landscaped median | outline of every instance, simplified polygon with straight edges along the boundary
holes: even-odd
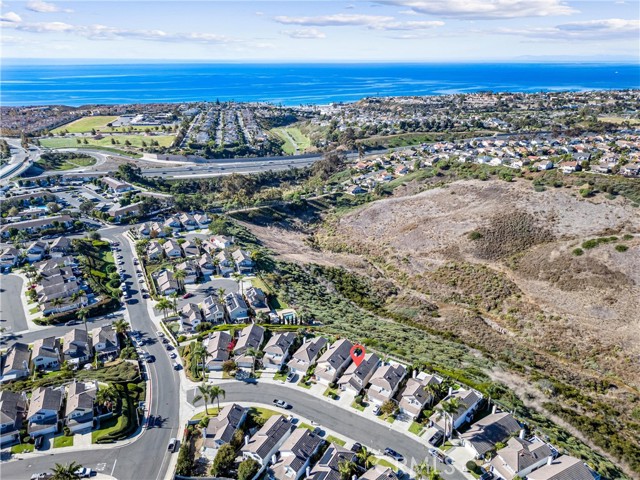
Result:
[[[128,383],[115,385],[115,389],[118,396],[116,408],[114,410],[114,416],[101,423],[100,428],[92,432],[92,443],[112,443],[129,437],[136,429],[139,425],[139,416],[136,406],[139,401],[143,401],[145,397],[145,387],[138,384]]]

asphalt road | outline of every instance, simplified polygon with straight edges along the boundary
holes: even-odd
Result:
[[[7,335],[13,332],[19,332],[27,329],[28,327],[21,298],[21,294],[23,287],[23,279],[16,275],[4,274],[0,276],[0,293],[2,297],[2,302],[0,302],[0,327],[4,328]]]
[[[100,448],[63,454],[28,455],[26,459],[3,463],[1,470],[2,480],[12,480],[29,479],[33,473],[50,471],[56,463],[68,463],[75,461],[82,465],[103,473],[112,475],[119,480],[156,480],[163,479],[168,469],[170,457],[166,449],[170,438],[177,436],[179,425],[179,375],[173,369],[166,350],[155,334],[157,329],[149,317],[146,307],[138,290],[138,284],[132,259],[133,255],[130,246],[124,239],[124,228],[118,227],[100,231],[104,238],[120,242],[125,263],[124,267],[128,275],[127,281],[132,282],[132,296],[126,307],[129,312],[132,328],[141,332],[148,343],[143,347],[157,359],[146,367],[150,381],[151,399],[148,413],[156,418],[160,418],[159,425],[144,430],[139,438],[129,445],[121,447]],[[44,330],[39,332],[30,332],[26,335],[48,335],[51,330]]]
[[[320,425],[377,450],[382,451],[388,446],[405,456],[405,464],[410,466],[425,461],[434,466],[434,459],[428,453],[428,448],[425,444],[406,435],[366,418],[341,408],[329,406],[326,400],[317,398],[302,390],[269,383],[226,382],[223,386],[225,393],[224,401],[231,402],[271,403],[273,399],[282,399],[293,406],[289,413],[294,416],[298,415],[314,421]],[[464,476],[452,467],[435,463],[436,468],[442,471],[442,475],[448,480],[465,480]],[[187,400],[192,403],[196,392],[192,390],[187,393]]]

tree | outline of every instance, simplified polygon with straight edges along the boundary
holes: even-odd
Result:
[[[164,321],[168,320],[167,319],[167,311],[171,309],[172,308],[172,304],[171,303],[168,299],[164,298],[161,298],[156,305],[157,308],[163,312],[164,316]]]
[[[52,475],[51,480],[78,480],[82,477],[78,474],[76,472],[83,467],[75,462],[71,462],[70,464],[62,464],[56,463],[52,471],[53,477]]]
[[[78,310],[76,315],[80,318],[83,323],[85,328],[85,332],[88,337],[87,320],[89,314],[89,310],[85,307],[83,307]]]
[[[240,463],[239,465],[237,474],[238,480],[250,480],[256,475],[259,470],[259,466],[258,462],[253,459],[249,458]]]
[[[112,325],[117,334],[125,335],[129,327],[129,324],[123,319],[118,319],[120,320],[115,320],[112,324]]]
[[[55,202],[49,202],[46,204],[47,210],[51,213],[57,213],[59,210],[60,212],[60,206]]]
[[[370,453],[366,447],[362,446],[360,450],[357,453],[357,459],[359,464],[366,469],[369,469],[373,464],[375,457],[374,455]]]
[[[88,215],[94,210],[94,203],[88,200],[83,202],[79,205],[79,209],[83,214]]]
[[[391,415],[395,412],[397,407],[395,403],[391,400],[387,400],[382,404],[380,408],[381,412],[387,415]]]
[[[183,281],[186,276],[186,272],[184,270],[178,269],[174,269],[174,277],[178,284],[178,287],[181,291],[184,287]]]
[[[251,347],[246,350],[245,355],[252,357],[253,360],[251,370],[252,376],[255,372],[255,365],[256,359],[260,352],[256,349]]]
[[[341,461],[338,465],[338,471],[342,480],[350,480],[357,470],[357,466],[354,462],[350,461]]]
[[[435,468],[430,466],[424,461],[414,467],[415,479],[418,480],[441,480],[441,477],[439,473]]]
[[[195,368],[193,368],[194,374],[197,378],[198,374],[198,367],[199,363],[203,363],[203,377],[204,375],[204,360],[208,354],[206,349],[201,342],[195,342],[191,344],[190,354],[192,365],[195,365]]]
[[[220,410],[219,402],[220,398],[220,397],[225,398],[226,393],[225,390],[218,386],[212,386],[211,391],[211,401],[216,400],[217,402],[218,410]]]
[[[242,274],[238,272],[234,272],[232,275],[233,279],[237,282],[240,288],[241,294],[242,295],[244,294],[243,289],[243,280],[245,276]]]
[[[211,474],[219,477],[228,476],[234,465],[236,455],[234,447],[227,443],[220,447],[213,462],[211,470]]]
[[[437,407],[436,412],[438,419],[443,418],[445,419],[445,439],[452,435],[453,431],[453,414],[457,413],[461,407],[461,401],[457,398],[451,398],[449,401],[443,402]],[[451,431],[448,436],[447,420],[449,420],[451,425]]]
[[[222,370],[223,372],[228,374],[233,371],[236,370],[237,366],[233,360],[228,360],[222,363]]]
[[[96,394],[96,402],[100,405],[105,406],[115,401],[118,397],[114,387],[112,386],[108,386],[99,388]]]
[[[197,387],[198,393],[193,399],[193,403],[203,400],[205,407],[205,415],[208,415],[208,403],[214,399],[214,389],[213,391],[214,386],[204,382],[199,386]]]

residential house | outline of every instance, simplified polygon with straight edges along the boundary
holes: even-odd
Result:
[[[336,382],[351,362],[350,351],[353,345],[347,339],[341,339],[331,344],[318,360],[314,375],[317,381],[327,385]]]
[[[190,333],[196,330],[196,328],[203,320],[202,314],[199,307],[194,303],[190,302],[183,306],[181,310],[180,319],[180,331]]]
[[[238,292],[233,292],[225,295],[224,300],[229,320],[232,323],[238,323],[247,322],[249,319],[248,308],[242,296]]]
[[[358,480],[398,480],[398,477],[394,471],[390,467],[386,467],[379,465],[375,465],[359,477],[358,476]]]
[[[181,280],[184,285],[188,284],[192,284],[196,283],[198,276],[198,270],[197,265],[193,260],[188,260],[178,264],[175,267],[176,270],[181,270],[185,273],[185,277]]]
[[[130,184],[116,179],[111,177],[103,177],[101,180],[105,185],[109,191],[113,193],[118,194],[124,193],[128,191],[134,190],[134,187]]]
[[[165,254],[168,258],[177,258],[182,257],[182,251],[179,243],[172,239],[167,239],[163,245],[163,249]]]
[[[305,428],[297,428],[293,432],[285,441],[276,455],[276,461],[270,466],[269,473],[269,478],[273,478],[279,480],[298,480],[305,474],[313,456],[318,452],[323,442],[322,438]]]
[[[41,299],[40,309],[44,316],[76,310],[83,307],[86,307],[89,303],[88,297],[86,295],[82,295],[76,298],[72,297],[61,297],[57,296],[51,300],[46,299]],[[61,284],[58,287],[59,291],[63,291],[65,287],[69,287],[69,283]]]
[[[254,310],[258,310],[268,308],[267,302],[267,298],[262,289],[252,286],[246,290],[245,295],[250,305]]]
[[[14,232],[24,231],[28,234],[35,234],[44,230],[56,228],[60,228],[67,229],[73,225],[73,219],[68,215],[62,215],[56,216],[35,219],[18,222],[14,222],[0,226],[0,236],[5,237],[9,237]]]
[[[461,389],[454,392],[451,391],[442,401],[443,402],[456,398],[460,401],[461,405],[457,412],[452,415],[453,419],[453,428],[456,429],[466,422],[469,422],[478,408],[483,398],[481,394],[473,390],[465,390]],[[441,431],[445,431],[445,416],[438,418],[438,413],[434,413],[429,419],[431,424]],[[451,434],[449,425],[447,433]]]
[[[376,404],[382,405],[386,401],[391,400],[399,389],[401,383],[406,375],[406,369],[403,365],[397,364],[391,364],[383,366],[376,370],[370,380],[370,386],[367,393],[369,400]]]
[[[157,291],[160,295],[167,296],[178,291],[179,286],[177,281],[176,281],[172,272],[168,270],[163,270],[156,276]]]
[[[151,227],[146,223],[142,223],[141,225],[137,227],[136,231],[138,235],[139,238],[149,238],[151,234]]]
[[[175,216],[171,216],[164,221],[163,226],[163,230],[166,229],[171,229],[173,233],[176,233],[182,230],[182,225],[178,217]]]
[[[49,252],[52,258],[61,258],[66,256],[70,254],[73,250],[72,242],[68,237],[64,236],[58,236],[52,243],[49,249]]]
[[[331,443],[321,458],[311,470],[306,480],[342,480],[342,476],[339,471],[339,465],[344,462],[355,462],[357,454],[345,448],[332,443]]]
[[[399,405],[400,413],[407,415],[414,419],[417,419],[427,404],[431,404],[435,399],[435,395],[431,392],[431,385],[439,386],[443,381],[438,377],[421,372],[413,378],[410,378],[401,394]]]
[[[580,163],[576,161],[566,161],[560,163],[559,166],[562,173],[567,174],[582,170]]]
[[[206,253],[202,254],[198,260],[198,266],[204,277],[209,277],[215,274],[217,270],[209,253],[204,252]]]
[[[201,214],[195,214],[193,217],[197,223],[197,224],[199,228],[205,228],[209,225],[211,221],[205,212]]]
[[[207,351],[204,367],[207,371],[221,371],[224,362],[228,361],[233,347],[233,340],[230,334],[225,331],[217,331],[212,333],[202,342]]]
[[[258,350],[264,339],[265,329],[259,325],[251,324],[242,329],[234,346],[233,353],[237,356],[245,354],[249,348]]]
[[[105,326],[95,328],[91,330],[91,336],[93,348],[99,359],[100,358],[113,358],[118,355],[120,347],[118,336],[112,325],[103,325]]]
[[[535,469],[546,464],[550,458],[553,459],[553,454],[550,448],[546,443],[535,437],[530,441],[521,438],[515,437],[509,439],[505,447],[497,451],[496,455],[491,461],[491,471],[495,476],[504,480],[511,480],[516,476],[524,478]]]
[[[222,276],[227,276],[234,271],[233,265],[226,252],[222,251],[216,254],[216,258],[218,261],[218,268]]]
[[[29,246],[25,252],[26,256],[26,260],[31,263],[41,261],[46,253],[47,249],[47,243],[43,241],[35,241]]]
[[[20,252],[16,248],[12,247],[8,247],[0,251],[0,269],[9,269],[17,265],[20,259]]]
[[[218,297],[213,295],[209,295],[203,300],[202,305],[203,316],[204,320],[215,324],[224,322],[225,314],[225,308],[223,304],[219,301]]]
[[[566,455],[563,455],[555,459],[548,458],[547,464],[528,474],[527,480],[564,480],[568,479],[573,480],[596,480],[600,477],[593,472],[585,465],[583,461],[577,458]]]
[[[306,341],[293,355],[291,359],[288,363],[289,371],[301,376],[305,375],[309,368],[313,365],[320,354],[327,344],[326,338],[322,337],[316,337],[308,341]]]
[[[43,387],[37,387],[32,393],[27,415],[28,427],[27,431],[32,438],[48,434],[57,431],[59,416],[64,396],[64,392],[62,388]]]
[[[356,195],[363,194],[367,193],[367,190],[366,190],[359,185],[352,185],[348,187],[347,186],[346,192],[352,195]]]
[[[140,214],[140,208],[143,202],[137,202],[124,206],[120,206],[117,204],[113,205],[107,212],[110,218],[112,216],[114,223],[120,223],[124,220],[138,215]]]
[[[511,435],[520,431],[521,427],[512,415],[506,412],[500,412],[491,414],[472,424],[468,430],[460,434],[459,438],[462,440],[462,444],[477,458],[482,458],[488,452],[494,449],[496,443],[503,442],[508,439]]]
[[[1,383],[3,383],[28,377],[30,373],[30,365],[31,351],[28,345],[18,342],[17,342],[8,348],[6,355],[3,358]]]
[[[202,434],[203,440],[202,451],[206,457],[214,458],[218,448],[224,444],[231,442],[236,432],[243,424],[247,416],[248,409],[234,403],[222,408],[216,417],[211,418],[205,428],[202,428]]]
[[[200,253],[198,246],[194,243],[190,241],[185,241],[181,246],[184,253],[186,257],[194,257],[199,255]]]
[[[164,250],[158,241],[150,241],[147,247],[147,257],[150,261],[159,260],[163,258],[163,254]]]
[[[65,413],[65,425],[74,433],[93,428],[94,416],[94,406],[96,398],[97,388],[97,383],[83,383],[75,381],[67,386],[68,392]]]
[[[179,219],[181,224],[185,230],[190,231],[195,230],[199,225],[191,214],[184,212],[179,215]]]
[[[376,370],[380,366],[381,362],[376,353],[367,353],[361,363],[358,365],[354,362],[349,366],[339,380],[338,383],[339,388],[344,391],[349,391],[357,395],[364,389]]]
[[[83,329],[78,328],[68,331],[62,338],[62,353],[64,361],[73,366],[81,366],[91,359],[91,344],[87,332]]]
[[[261,468],[254,478],[257,478],[273,460],[274,455],[289,436],[295,427],[288,418],[281,415],[274,415],[268,419],[264,425],[249,439],[241,449],[242,454],[244,458],[251,458],[258,462]]]
[[[53,336],[34,340],[32,348],[32,361],[33,365],[36,370],[55,370],[60,367],[61,357],[61,351],[59,339]]]
[[[545,161],[540,161],[533,164],[534,168],[535,168],[539,171],[549,170],[553,168],[554,164],[549,160],[543,160]]]
[[[626,176],[636,176],[640,175],[640,163],[630,163],[624,165],[620,167],[620,174]]]
[[[232,257],[235,263],[237,271],[242,274],[247,274],[252,273],[255,264],[250,255],[247,251],[242,249],[238,249],[232,253]]]
[[[275,333],[269,340],[263,349],[264,355],[262,359],[263,367],[267,370],[280,371],[289,357],[289,351],[295,340],[296,336],[293,332]]]
[[[16,393],[3,389],[0,393],[0,445],[3,446],[12,444],[20,441],[20,431],[23,427],[23,423],[27,409],[28,400],[25,392]]]
[[[217,235],[211,237],[209,241],[216,249],[223,250],[230,248],[233,244],[233,239],[222,235]]]

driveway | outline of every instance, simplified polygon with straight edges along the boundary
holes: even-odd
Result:
[[[23,288],[23,279],[16,275],[7,274],[0,276],[0,293],[2,297],[2,302],[0,302],[0,327],[4,328],[6,332],[17,332],[27,330],[28,326],[21,297],[21,293]]]
[[[305,391],[268,383],[257,383],[253,384],[236,381],[232,381],[218,384],[225,391],[224,402],[244,402],[269,404],[276,398],[285,400],[293,406],[289,413],[294,416],[298,415],[317,422],[322,426],[379,451],[383,451],[385,447],[390,447],[405,456],[405,464],[410,466],[425,461],[434,466],[434,459],[428,453],[428,446],[421,439],[416,439],[361,416],[355,415],[346,409],[331,407],[326,400],[314,397]],[[448,480],[466,480],[465,476],[451,466],[435,463],[436,468],[440,470],[443,477]],[[196,393],[194,389],[187,391],[187,400],[192,403]],[[198,401],[195,405],[202,405]]]

